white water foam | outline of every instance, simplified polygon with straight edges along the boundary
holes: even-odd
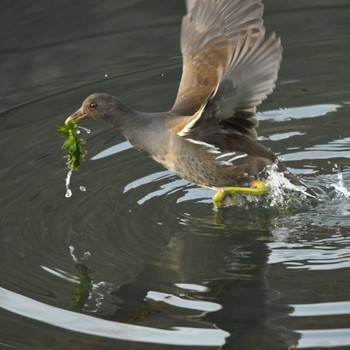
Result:
[[[335,199],[342,197],[345,197],[345,199],[349,199],[350,197],[350,190],[346,188],[346,186],[344,182],[343,174],[340,169],[338,165],[336,164],[333,168],[333,172],[334,170],[337,174],[337,182],[325,186],[328,188],[334,188],[336,192]]]
[[[267,196],[268,200],[268,205],[271,207],[283,207],[291,205],[291,201],[295,201],[297,198],[300,203],[304,200],[309,196],[306,191],[306,187],[302,186],[298,186],[291,183],[282,173],[277,170],[277,164],[273,164],[273,165],[266,168],[268,176],[265,182],[270,188],[269,192]]]

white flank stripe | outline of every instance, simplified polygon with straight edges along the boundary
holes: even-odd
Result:
[[[237,156],[236,156],[228,160],[228,162],[232,162],[239,159],[243,158],[247,156],[247,154],[242,154]]]
[[[207,104],[208,103],[206,103],[201,106],[201,108],[196,112],[197,114],[198,115],[194,117],[192,121],[191,121],[179,132],[178,133],[179,136],[183,136],[187,135],[190,131],[191,129],[200,118],[202,114],[202,113],[205,108]]]
[[[232,166],[233,164],[227,161],[220,161],[219,164],[228,166]]]
[[[224,153],[221,155],[215,158],[218,160],[222,158],[228,157],[238,154],[235,152],[232,152],[228,153]]]
[[[186,140],[192,143],[203,146],[208,148],[208,152],[213,153],[221,153],[221,151],[215,146],[211,144],[201,141],[188,138],[186,138]]]
[[[192,143],[205,146],[211,148],[217,148],[214,145],[206,143],[206,142],[196,140],[188,138],[185,139]]]

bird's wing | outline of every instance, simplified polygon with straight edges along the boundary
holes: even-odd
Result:
[[[190,13],[192,8],[193,8],[194,4],[195,4],[196,0],[186,0],[187,13]]]
[[[229,67],[222,78],[216,93],[211,98],[203,112],[202,117],[207,118],[215,118],[222,121],[221,125],[224,125],[226,132],[236,132],[245,134],[254,138],[256,137],[255,128],[258,124],[255,118],[256,107],[273,91],[282,56],[282,49],[279,38],[276,38],[274,33],[265,40],[265,31],[263,28],[260,33],[253,40],[252,33],[250,30],[241,38],[237,41],[236,48]]]
[[[258,33],[263,25],[262,19],[263,7],[260,0],[187,0],[188,14],[183,17],[181,35],[181,48],[183,59],[183,71],[179,89],[172,111],[178,114],[189,116],[194,114],[208,99],[217,89],[224,74],[229,67],[234,51],[238,36],[250,28]]]
[[[198,122],[202,119],[208,119],[227,120],[226,130],[233,129],[237,125],[244,129],[254,137],[256,124],[255,115],[255,108],[273,89],[281,58],[281,48],[279,40],[272,36],[265,41],[265,32],[262,19],[263,7],[260,0],[187,0],[188,13],[182,20],[181,47],[183,58],[183,72],[177,97],[171,112],[177,115],[188,116],[185,127],[179,132],[180,136],[187,134],[194,128],[198,127]]]

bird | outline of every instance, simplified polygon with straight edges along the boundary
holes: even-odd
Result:
[[[137,111],[127,106],[116,97],[106,93],[94,93],[86,98],[79,109],[67,118],[66,123],[73,121],[79,122],[85,119],[104,120],[121,132],[134,148],[150,157],[179,176],[201,187],[213,189],[217,191],[213,198],[214,208],[223,208],[226,199],[237,193],[259,195],[267,194],[269,187],[264,180],[265,168],[275,164],[278,170],[293,184],[305,188],[305,193],[311,197],[315,197],[314,192],[293,175],[276,155],[258,141],[257,132],[258,122],[256,114],[257,107],[273,91],[282,59],[282,51],[281,40],[273,33],[267,36],[263,20],[263,0],[186,0],[187,12],[182,20],[181,31],[182,74],[175,102],[170,110],[165,112],[149,113]]]

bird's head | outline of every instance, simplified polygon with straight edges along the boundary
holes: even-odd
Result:
[[[118,110],[122,109],[122,104],[118,99],[111,95],[103,93],[94,93],[86,98],[79,109],[66,119],[66,124],[74,120],[74,121],[78,122],[82,120],[88,119],[99,120],[107,120],[114,117],[118,111]]]

